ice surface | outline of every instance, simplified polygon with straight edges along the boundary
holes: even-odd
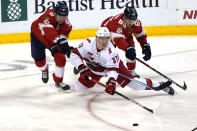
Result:
[[[154,110],[154,115],[117,95],[111,96],[105,93],[103,88],[97,85],[93,88],[84,93],[75,92],[73,88],[78,76],[73,75],[73,68],[68,59],[66,65],[64,79],[64,81],[70,84],[72,89],[72,93],[63,93],[54,87],[54,83],[51,75],[53,71],[53,59],[50,55],[50,51],[47,51],[47,59],[50,65],[50,81],[46,84],[42,83],[40,71],[36,67],[30,53],[30,43],[20,44],[10,44],[0,45],[0,130],[3,131],[74,131],[85,131],[89,130],[94,131],[164,131],[189,131],[197,127],[197,69],[197,36],[182,36],[178,37],[149,37],[148,41],[151,45],[153,56],[147,63],[177,82],[182,85],[185,80],[189,89],[185,91],[174,85],[173,86],[177,93],[175,96],[170,96],[161,91],[162,92],[148,91],[134,91],[127,87],[123,89],[118,88],[118,91],[124,94],[146,106]],[[158,81],[165,79],[138,62],[136,72],[144,77],[150,77]],[[136,42],[137,56],[142,59],[141,49]],[[70,45],[76,46],[83,40],[77,40],[75,41],[69,41]],[[121,50],[120,53],[121,59],[125,61],[124,54]],[[134,127],[132,123],[137,123],[140,125]],[[106,82],[103,78],[101,82]]]

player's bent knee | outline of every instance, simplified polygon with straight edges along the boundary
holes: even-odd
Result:
[[[117,83],[123,88],[130,82],[130,80],[119,75],[117,79]]]
[[[74,87],[77,92],[82,92],[87,90],[89,88],[87,87],[82,84],[80,83],[82,82],[77,81],[75,85],[75,87]]]
[[[57,66],[62,67],[64,67],[66,62],[66,58],[64,54],[60,53],[55,53],[54,56],[54,60]]]
[[[83,73],[79,78],[79,80],[78,78],[79,82],[87,88],[91,88],[94,87],[95,83],[90,80],[86,79],[84,75],[83,77]]]
[[[46,62],[46,59],[45,58],[41,60],[35,60],[35,63],[37,67],[41,67],[45,66]]]

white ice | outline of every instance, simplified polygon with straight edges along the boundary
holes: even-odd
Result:
[[[178,92],[175,96],[168,96],[165,92],[147,91],[134,91],[127,87],[122,90],[119,86],[117,90],[125,95],[154,110],[154,114],[150,113],[129,101],[117,95],[112,96],[105,93],[103,88],[97,85],[95,88],[90,89],[86,92],[80,93],[75,92],[73,88],[78,76],[73,75],[73,68],[68,58],[66,65],[64,78],[64,82],[71,84],[71,93],[64,93],[55,88],[52,78],[53,67],[54,63],[49,51],[47,51],[47,59],[50,65],[50,78],[47,84],[42,83],[41,78],[41,73],[35,65],[30,52],[30,43],[20,44],[10,44],[0,45],[0,130],[3,131],[85,131],[89,130],[94,131],[158,131],[189,131],[197,127],[197,36],[181,36],[177,37],[149,37],[147,41],[151,44],[153,56],[151,60],[146,63],[163,73],[181,85],[183,85],[184,80],[189,88],[185,91],[173,84],[173,88]],[[150,77],[157,81],[167,81],[165,79],[143,65],[137,62],[137,67],[136,72],[143,77]],[[142,59],[141,49],[136,42],[137,56]],[[77,40],[75,41],[69,41],[70,45],[76,46],[83,40]],[[121,50],[120,53],[121,58],[125,61],[124,54]],[[137,123],[140,125],[134,127],[132,123]],[[105,83],[105,78],[100,81]]]

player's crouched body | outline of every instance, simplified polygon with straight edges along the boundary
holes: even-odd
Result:
[[[123,63],[119,58],[119,56],[113,44],[109,41],[110,37],[110,33],[107,27],[99,27],[96,34],[96,37],[87,39],[82,42],[76,49],[75,47],[72,53],[71,52],[70,60],[74,67],[78,69],[80,74],[80,76],[76,84],[75,85],[75,89],[78,91],[82,91],[86,89],[91,88],[96,84],[88,78],[90,77],[95,80],[99,81],[103,76],[107,76],[108,77],[108,81],[106,82],[107,88],[104,90],[108,93],[113,95],[116,88],[116,83],[118,83],[123,89],[126,85],[135,90],[153,90],[157,91],[162,90],[166,92],[171,95],[174,95],[174,91],[172,87],[170,87],[171,83],[172,82],[166,81],[168,82],[156,82],[149,79],[138,78],[134,78],[128,70],[123,64]],[[130,79],[138,80],[137,81],[141,82],[141,84],[136,84],[136,82]],[[149,88],[143,85],[147,85],[152,88]],[[86,64],[83,63],[84,60]]]
[[[49,49],[53,57],[54,57],[55,65],[53,76],[53,80],[55,81],[55,86],[66,90],[70,89],[69,85],[62,82],[63,80],[64,72],[64,68],[66,63],[66,59],[65,54],[70,57],[70,47],[69,47],[67,39],[71,30],[72,30],[72,26],[69,21],[67,15],[68,17],[68,9],[67,5],[65,1],[58,1],[54,9],[47,10],[47,11],[36,20],[32,23],[31,30],[31,54],[35,61],[36,66],[39,67],[42,72],[42,79],[44,83],[47,83],[49,78],[49,70],[48,65],[46,61],[45,48]]]

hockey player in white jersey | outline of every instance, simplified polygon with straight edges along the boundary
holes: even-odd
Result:
[[[96,84],[88,78],[90,77],[98,81],[104,76],[108,77],[108,79],[106,83],[107,89],[106,87],[105,92],[110,94],[113,95],[116,88],[116,83],[118,83],[123,89],[126,85],[135,90],[155,90],[157,91],[162,90],[166,92],[171,95],[174,95],[174,90],[171,86],[170,88],[171,82],[167,81],[168,82],[156,82],[149,79],[138,78],[134,78],[124,65],[122,61],[121,61],[117,52],[114,46],[110,41],[110,33],[107,27],[99,27],[96,34],[96,37],[86,39],[76,48],[74,48],[74,49],[70,56],[70,60],[74,67],[79,70],[80,76],[78,80],[75,85],[75,90],[78,91],[82,91],[91,88]],[[142,84],[136,84],[136,81],[140,82]],[[146,86],[144,85],[148,85],[148,87]],[[135,79],[133,80],[130,79]]]

